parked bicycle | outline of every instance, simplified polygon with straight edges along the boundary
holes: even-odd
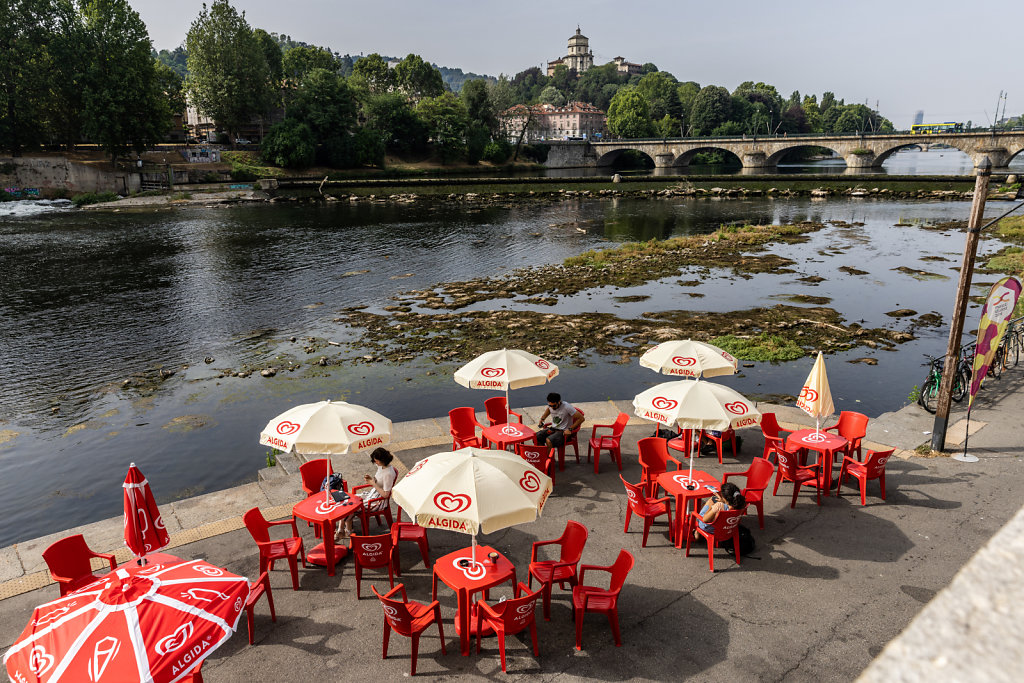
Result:
[[[918,402],[928,413],[935,413],[937,409],[938,398],[945,361],[945,357],[929,358],[929,373],[921,388],[918,398]],[[972,373],[971,361],[965,356],[961,356],[957,365],[957,370],[953,380],[952,399],[959,403],[966,395],[970,384]]]

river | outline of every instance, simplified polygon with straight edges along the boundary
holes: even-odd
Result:
[[[774,246],[772,251],[796,260],[798,274],[761,274],[745,279],[726,271],[695,268],[639,288],[590,290],[561,300],[555,309],[508,300],[476,304],[476,308],[517,307],[545,312],[605,311],[628,319],[650,311],[688,309],[716,312],[782,303],[797,293],[824,297],[851,322],[906,331],[911,323],[885,314],[899,308],[950,315],[964,233],[929,230],[918,225],[967,218],[969,203],[831,199],[673,200],[524,201],[511,208],[440,203],[386,204],[255,205],[116,213],[76,211],[58,203],[31,215],[10,208],[0,222],[0,494],[3,501],[0,546],[120,514],[120,483],[130,462],[139,464],[162,502],[253,481],[268,449],[258,446],[258,433],[271,417],[294,405],[333,397],[367,405],[396,421],[440,416],[456,405],[481,405],[491,393],[465,390],[450,378],[462,361],[438,364],[425,357],[402,365],[345,363],[322,373],[281,373],[277,377],[217,378],[219,368],[272,363],[277,356],[289,355],[309,364],[302,340],[313,335],[348,344],[358,333],[333,320],[340,308],[359,305],[380,311],[396,293],[527,266],[557,263],[569,256],[627,241],[711,232],[724,222],[843,221],[812,234],[806,244]],[[924,375],[923,354],[941,355],[947,332],[945,326],[913,329],[916,339],[888,352],[863,347],[827,358],[836,409],[854,409],[873,415],[900,408]],[[540,405],[547,390],[560,390],[569,402],[627,398],[666,378],[631,364],[587,354],[584,368],[565,362],[554,384],[513,392],[512,405]],[[807,358],[792,363],[745,366],[740,376],[716,380],[753,395],[797,393],[813,361]],[[160,367],[175,371],[152,396],[121,384],[134,373]],[[920,280],[893,269],[904,265],[941,276]],[[982,294],[994,276],[976,276],[974,294]],[[998,250],[999,240],[984,239],[981,255]],[[837,270],[849,264],[869,274],[849,275]],[[826,278],[815,286],[797,279],[811,274]],[[966,329],[973,329],[979,310],[972,304]],[[877,366],[846,362],[861,357],[876,358]],[[195,415],[191,430],[173,420]],[[1004,211],[1006,203],[991,203],[988,215]],[[650,298],[632,303],[618,299],[632,294]],[[681,289],[679,282],[696,279],[700,285]],[[359,348],[346,349],[347,358],[359,358]]]

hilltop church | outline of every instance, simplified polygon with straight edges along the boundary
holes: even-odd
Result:
[[[579,75],[594,66],[594,53],[589,47],[589,39],[581,33],[579,25],[575,34],[568,39],[568,54],[559,59],[547,63],[546,75],[550,77],[554,75],[555,70],[559,65],[563,65],[574,71]],[[618,72],[629,75],[640,74],[642,65],[626,61],[623,57],[619,56],[613,60],[617,67]]]

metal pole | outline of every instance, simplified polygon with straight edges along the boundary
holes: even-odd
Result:
[[[986,155],[977,168],[977,176],[972,205],[968,223],[968,233],[961,267],[945,361],[932,434],[931,450],[940,451],[944,450],[953,384],[959,359],[960,345],[974,264],[981,228],[992,164]]]

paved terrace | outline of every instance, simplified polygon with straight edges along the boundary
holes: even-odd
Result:
[[[912,449],[928,440],[933,418],[915,406],[873,418],[864,448],[897,447],[897,456],[888,462],[888,502],[880,501],[876,482],[869,483],[867,507],[861,507],[855,485],[815,506],[813,492],[802,493],[794,510],[788,507],[791,483],[765,498],[765,530],[757,529],[756,514],[747,517],[758,547],[739,567],[719,549],[714,575],[708,571],[706,551],[699,543],[689,559],[670,545],[663,521],[654,526],[647,548],[640,549],[642,524],[634,519],[629,534],[622,531],[626,500],[616,469],[604,458],[599,475],[585,461],[578,466],[570,454],[541,520],[479,537],[509,556],[525,580],[531,541],[557,537],[568,518],[584,522],[591,531],[582,562],[608,565],[622,547],[638,558],[621,597],[622,649],[614,648],[605,617],[588,614],[584,626],[584,652],[576,652],[567,594],[555,589],[551,622],[539,622],[541,657],[534,659],[525,639],[509,637],[509,677],[671,680],[683,679],[800,681],[863,680],[969,680],[982,675],[991,680],[1011,680],[1022,662],[1020,621],[1011,616],[1020,596],[1023,514],[993,539],[1021,505],[1024,397],[1024,372],[1017,370],[987,387],[972,416],[970,451],[982,459],[974,464],[917,456]],[[257,607],[256,646],[246,645],[244,618],[239,633],[210,657],[203,670],[206,681],[310,680],[313,676],[361,680],[409,675],[409,640],[393,636],[389,660],[381,661],[382,613],[364,578],[365,596],[357,602],[349,559],[333,578],[320,568],[300,569],[301,591],[292,591],[286,565],[280,564],[271,577],[279,620],[272,624],[264,601]],[[284,458],[276,472],[262,472],[259,482],[161,506],[175,555],[208,560],[251,578],[257,574],[257,553],[239,515],[258,504],[269,518],[286,517],[301,495],[295,461]],[[6,650],[27,622],[33,607],[58,596],[39,553],[57,537],[82,532],[92,548],[128,559],[117,517],[0,549],[0,644]],[[460,656],[453,626],[455,596],[440,586],[448,654],[441,655],[435,629],[421,640],[418,674],[427,680],[453,674],[487,677],[501,674],[495,639],[485,639],[482,655]],[[396,424],[393,448],[400,471],[433,452],[450,448],[446,417]],[[695,466],[714,475],[741,470],[763,449],[760,431],[746,429],[739,458],[700,457]],[[429,600],[430,576],[413,544],[402,544],[403,578],[411,599]],[[624,476],[633,482],[640,480],[635,441],[651,433],[651,423],[633,418],[623,440]],[[585,442],[592,423],[610,423],[620,410],[632,414],[630,401],[580,403],[588,418],[580,439]],[[429,530],[433,558],[469,544],[465,535]],[[334,457],[335,467],[354,482],[370,469],[365,455]],[[808,426],[806,415],[793,408],[761,404],[761,411],[776,410],[785,429]],[[950,445],[962,443],[967,431],[963,415],[955,412],[948,435]],[[298,524],[308,549],[314,544],[312,528]],[[535,423],[542,407],[524,410],[527,423]],[[119,481],[111,483],[111,495],[120,495]],[[1014,596],[1001,596],[1007,581]]]

